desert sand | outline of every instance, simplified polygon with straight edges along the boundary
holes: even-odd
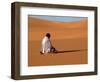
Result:
[[[88,63],[87,56],[88,58],[87,49],[87,37],[88,39],[87,30],[88,32],[87,27],[88,26],[87,23],[88,23],[86,18],[84,18],[80,21],[72,22],[61,22],[51,21],[35,18],[29,16],[28,19],[28,66],[39,66],[56,65],[60,65],[77,64],[84,64]],[[48,31],[51,35],[51,40],[53,45],[58,51],[58,53],[41,54],[40,55],[41,46],[41,42],[46,33],[48,33]]]

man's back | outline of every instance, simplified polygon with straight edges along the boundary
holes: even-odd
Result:
[[[47,53],[51,51],[50,50],[52,46],[49,38],[45,36],[42,41],[42,53],[46,53],[45,52]]]

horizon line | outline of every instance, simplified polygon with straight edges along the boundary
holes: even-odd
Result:
[[[37,19],[50,21],[57,22],[64,22],[62,23],[69,22],[77,22],[87,18],[88,17],[77,17],[65,16],[52,16],[40,15],[29,15],[29,17],[36,18]]]

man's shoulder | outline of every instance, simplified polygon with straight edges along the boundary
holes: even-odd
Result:
[[[49,38],[45,37],[41,40],[43,41],[47,41],[48,39]]]

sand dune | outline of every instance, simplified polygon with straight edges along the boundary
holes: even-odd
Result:
[[[30,17],[28,18],[29,24],[29,28],[30,26],[32,30],[32,27],[36,27],[33,29],[38,29],[39,31],[38,27],[41,27],[43,29],[60,29],[60,30],[64,28],[64,29],[67,28],[65,29],[72,28],[80,28],[80,29],[87,26],[87,19],[84,18],[83,20],[75,22],[60,22],[45,20],[40,19],[36,18]]]
[[[39,40],[43,38],[42,36],[46,35],[44,34],[48,32],[52,34],[52,39],[56,39],[67,38],[74,38],[75,36],[75,38],[79,37],[83,37],[87,36],[87,21],[88,20],[84,19],[80,21],[74,22],[56,22],[43,20],[30,17],[29,18],[28,22],[29,32],[29,40]]]
[[[86,64],[87,62],[87,31],[88,22],[87,19],[84,19],[80,21],[72,22],[60,22],[44,20],[36,18],[30,17],[28,17],[28,65],[31,66],[38,66],[53,65],[57,65],[74,64]],[[54,54],[42,55],[39,53],[41,48],[41,41],[43,37],[44,37],[47,32],[49,32],[50,33],[52,37],[51,38],[52,43],[57,50],[62,51],[78,50],[80,51],[75,52],[57,53],[56,55]]]

